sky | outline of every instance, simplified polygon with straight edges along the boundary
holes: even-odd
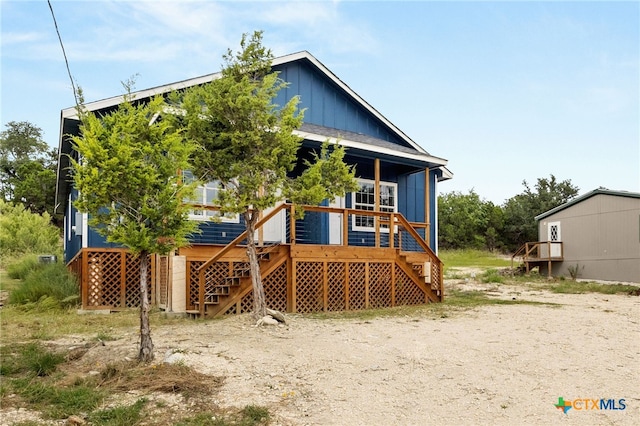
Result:
[[[640,193],[640,1],[498,1],[292,1],[51,1],[74,81],[81,86],[88,102],[123,94],[122,82],[136,75],[136,89],[141,90],[219,71],[227,48],[238,49],[241,34],[264,30],[263,42],[277,57],[306,49],[370,104],[430,154],[447,159],[454,178],[437,186],[440,193],[475,191],[481,198],[499,205],[523,191],[525,180],[533,187],[539,177],[571,181],[583,194],[599,187]],[[0,122],[27,121],[43,129],[45,142],[58,147],[61,110],[74,105],[73,91],[47,0],[23,1],[1,0],[1,93]]]

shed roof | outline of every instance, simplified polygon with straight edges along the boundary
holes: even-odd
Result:
[[[640,198],[640,193],[626,191],[620,190],[610,190],[606,188],[601,187],[601,188],[596,189],[577,197],[574,199],[566,203],[540,214],[540,215],[535,216],[535,220],[538,221],[556,213],[570,207],[583,201],[587,199],[600,194],[607,195],[623,197],[636,198]]]

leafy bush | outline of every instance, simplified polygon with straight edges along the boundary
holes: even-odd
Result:
[[[66,266],[62,263],[54,263],[52,264],[45,264],[35,269],[26,276],[22,284],[10,293],[9,300],[9,304],[16,304],[39,303],[41,308],[53,308],[64,307],[76,304],[78,299],[79,291],[77,282],[75,276],[67,270]]]
[[[503,283],[505,279],[504,276],[502,276],[498,270],[494,269],[488,269],[482,274],[481,281],[484,283]]]
[[[31,255],[24,256],[7,264],[7,272],[10,278],[24,280],[29,274],[40,266],[37,255]]]
[[[0,258],[5,259],[11,257],[17,257],[26,254],[61,254],[60,234],[58,228],[52,225],[50,216],[46,213],[40,215],[32,213],[21,205],[16,205],[0,200]]]

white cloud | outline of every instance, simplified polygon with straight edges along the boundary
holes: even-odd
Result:
[[[7,46],[26,43],[30,43],[38,41],[44,39],[44,35],[38,32],[10,32],[8,33],[2,32],[1,42],[3,46]]]

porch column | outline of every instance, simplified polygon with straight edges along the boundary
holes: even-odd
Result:
[[[375,175],[374,192],[375,204],[374,211],[379,213],[380,209],[380,161],[378,157],[374,161],[374,177]],[[374,215],[375,239],[375,247],[380,247],[380,236],[379,217]]]
[[[430,214],[430,177],[429,168],[425,168],[425,186],[424,184],[425,191],[424,195],[425,197],[425,210],[424,221],[427,226],[425,229],[425,240],[430,248],[431,247],[430,236],[431,231]]]

